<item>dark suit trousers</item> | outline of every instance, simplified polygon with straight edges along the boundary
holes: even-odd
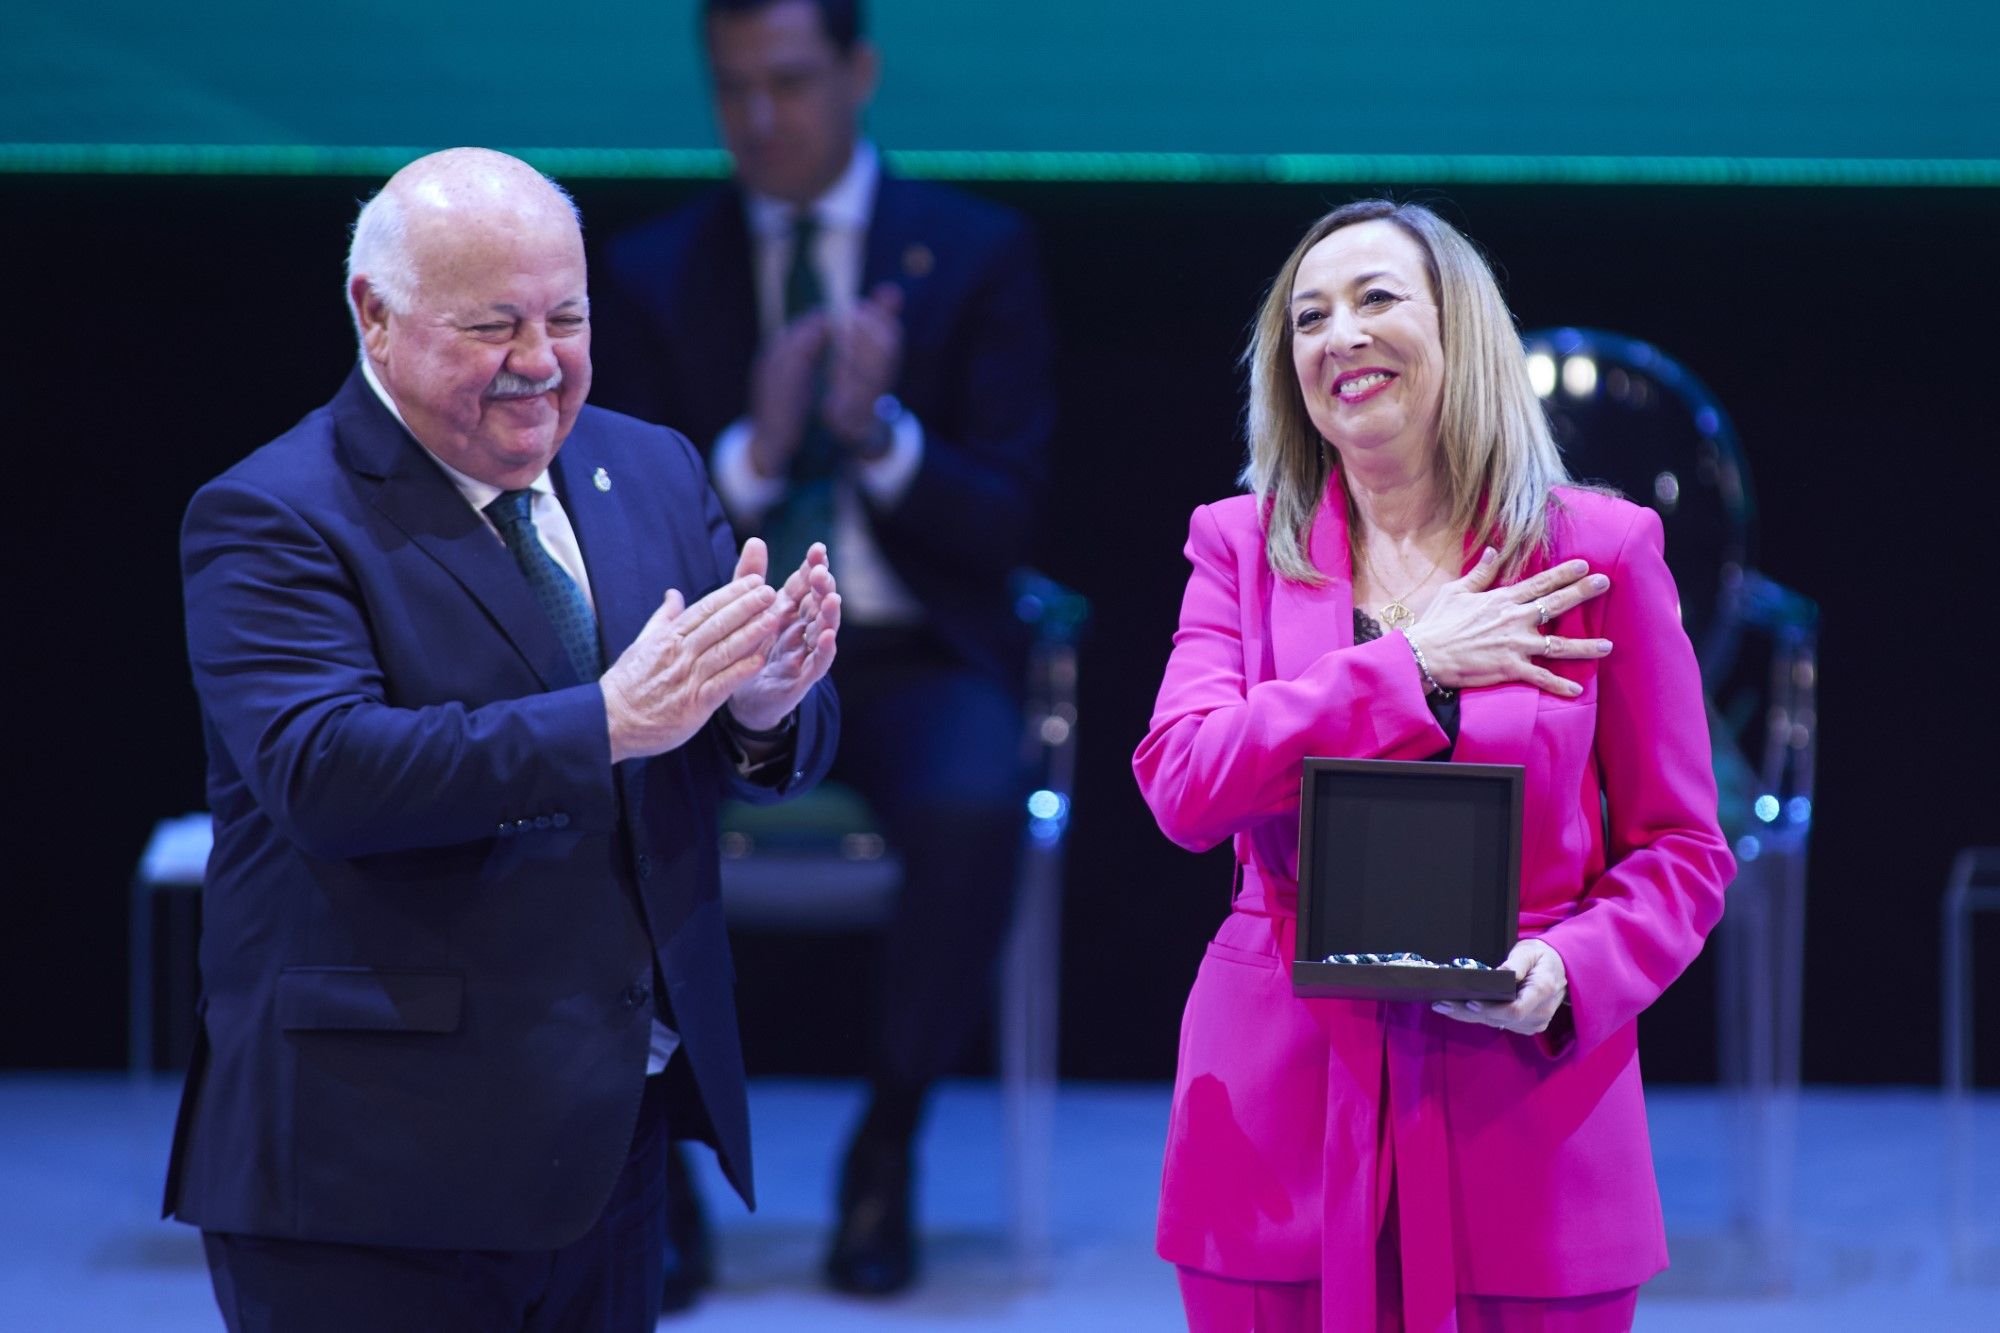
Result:
[[[893,1087],[917,1088],[950,1071],[990,1009],[996,961],[1008,926],[1024,823],[1025,773],[1021,760],[1021,705],[997,680],[968,668],[927,630],[845,625],[833,671],[843,708],[841,744],[829,777],[857,789],[870,804],[905,864],[905,884],[883,943],[874,1028],[873,1076]]]
[[[666,1076],[649,1078],[626,1162],[603,1212],[585,1235],[568,1246],[548,1251],[483,1251],[349,1245],[205,1232],[203,1240],[216,1298],[230,1333],[651,1333],[658,1319],[665,1237]]]

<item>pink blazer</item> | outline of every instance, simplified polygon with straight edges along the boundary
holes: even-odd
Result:
[[[1455,760],[1525,766],[1520,932],[1552,944],[1567,965],[1569,1013],[1539,1039],[1449,1020],[1420,1004],[1295,999],[1288,983],[1295,924],[1298,798],[1304,756],[1423,759],[1448,744],[1426,706],[1415,659],[1398,634],[1356,647],[1344,499],[1332,488],[1310,536],[1311,560],[1329,579],[1318,588],[1277,580],[1267,565],[1258,504],[1244,495],[1195,510],[1185,551],[1193,569],[1154,717],[1133,761],[1140,788],[1166,836],[1195,851],[1233,838],[1244,888],[1203,959],[1185,1014],[1163,1180],[1157,1242],[1163,1258],[1229,1277],[1325,1283],[1327,1327],[1372,1327],[1375,1240],[1393,1170],[1409,1327],[1450,1328],[1453,1293],[1557,1298],[1637,1285],[1666,1265],[1664,1234],[1650,1158],[1635,1041],[1635,1017],[1688,965],[1718,917],[1734,866],[1719,828],[1700,682],[1653,512],[1594,492],[1562,490],[1550,554],[1528,572],[1580,555],[1613,580],[1609,592],[1562,616],[1553,633],[1612,639],[1607,660],[1552,664],[1585,688],[1573,701],[1519,683],[1464,691]]]

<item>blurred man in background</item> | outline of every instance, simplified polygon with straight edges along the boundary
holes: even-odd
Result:
[[[1028,557],[1053,417],[1051,334],[1029,229],[1016,214],[938,186],[889,177],[860,125],[880,73],[855,0],[705,0],[701,19],[721,134],[736,166],[731,184],[611,240],[601,259],[599,397],[620,409],[682,429],[707,450],[716,485],[739,531],[764,534],[779,569],[808,541],[825,534],[841,573],[844,623],[837,675],[846,722],[836,776],[863,794],[905,863],[906,880],[884,943],[869,1052],[871,1100],[845,1151],[825,1277],[841,1291],[883,1295],[911,1282],[917,1259],[911,1200],[911,1151],[929,1087],[952,1067],[989,1007],[994,965],[1007,925],[1023,819],[1019,687],[1024,639],[1010,611],[1006,577]],[[668,1304],[685,1301],[706,1278],[706,1242],[684,1181],[676,1180],[684,1270],[669,1273]]]

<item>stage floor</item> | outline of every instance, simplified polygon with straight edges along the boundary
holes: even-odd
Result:
[[[814,1282],[835,1154],[861,1098],[858,1086],[827,1082],[759,1082],[752,1090],[762,1208],[753,1218],[732,1203],[706,1160],[703,1174],[720,1238],[720,1285],[696,1311],[661,1325],[698,1331],[911,1329],[990,1330],[1169,1330],[1182,1326],[1171,1272],[1150,1250],[1167,1092],[1159,1086],[1066,1085],[1058,1101],[1053,1280],[1034,1292],[1014,1286],[1002,1223],[999,1101],[991,1083],[956,1083],[941,1093],[924,1143],[921,1186],[929,1278],[915,1293],[881,1303],[824,1294]],[[1935,1091],[1812,1089],[1798,1106],[1799,1155],[1791,1192],[1796,1240],[1791,1291],[1779,1297],[1748,1294],[1739,1261],[1744,1247],[1727,1232],[1729,1116],[1713,1091],[1663,1087],[1651,1093],[1653,1136],[1676,1265],[1643,1295],[1637,1328],[1645,1333],[2000,1329],[2000,1095],[1984,1094],[1972,1109],[1978,1237],[1969,1276],[1954,1276],[1947,1251],[1947,1117]],[[218,1328],[195,1232],[154,1218],[178,1084],[171,1080],[138,1086],[117,1075],[0,1075],[0,1327],[43,1333],[210,1333]]]

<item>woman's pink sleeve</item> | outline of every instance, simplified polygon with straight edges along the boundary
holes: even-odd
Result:
[[[1640,507],[1611,568],[1601,632],[1615,647],[1599,668],[1594,746],[1608,813],[1605,872],[1586,890],[1579,912],[1549,928],[1541,937],[1565,959],[1576,1049],[1586,1049],[1629,1023],[1685,969],[1722,913],[1724,890],[1736,870],[1717,820],[1717,802],[1699,668],[1678,616],[1678,593],[1664,560],[1663,528],[1655,512]],[[1570,1043],[1556,1040],[1551,1048],[1565,1051]]]

